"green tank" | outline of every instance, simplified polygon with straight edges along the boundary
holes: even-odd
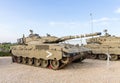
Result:
[[[95,59],[106,60],[107,59],[107,55],[108,53],[111,57],[110,60],[114,61],[119,59],[120,55],[120,37],[112,36],[108,33],[107,34],[107,30],[104,30],[105,33],[106,34],[102,36],[89,38],[86,40],[87,44],[87,45],[84,46],[92,50],[92,54],[90,58]]]
[[[22,38],[18,39],[18,45],[12,46],[11,48],[12,58],[13,62],[17,62],[18,63],[32,65],[45,68],[50,68],[56,70],[62,68],[68,64],[72,62],[77,60],[81,61],[85,59],[86,57],[86,55],[90,55],[91,53],[91,51],[90,50],[86,50],[87,48],[79,46],[80,45],[75,45],[64,43],[64,41],[72,39],[79,38],[88,37],[92,35],[93,34],[82,35],[70,36],[58,37],[52,36],[49,34],[46,35],[48,36],[40,36],[37,34],[33,34],[33,32],[34,31],[30,30],[31,33],[30,34],[28,37],[23,36]]]

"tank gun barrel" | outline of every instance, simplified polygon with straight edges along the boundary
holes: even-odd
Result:
[[[82,35],[70,36],[65,36],[58,39],[59,43],[60,42],[67,40],[78,38],[82,38],[95,36],[101,35],[101,32],[95,32],[97,33],[93,33]]]
[[[86,34],[85,37],[88,37],[101,35],[101,32],[95,32],[97,33]]]

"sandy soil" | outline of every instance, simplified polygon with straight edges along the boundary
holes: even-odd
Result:
[[[0,57],[0,83],[120,83],[120,61],[116,61],[110,62],[109,68],[106,64],[106,61],[95,60],[87,59],[85,60],[81,63],[72,63],[67,66],[63,69],[59,70],[53,70],[44,68],[40,68],[31,66],[24,65],[22,64],[12,63],[11,58],[12,57]]]

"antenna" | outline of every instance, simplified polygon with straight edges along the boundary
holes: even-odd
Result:
[[[90,13],[91,21],[91,30],[93,34],[93,18],[92,13]],[[93,39],[93,36],[92,37]]]

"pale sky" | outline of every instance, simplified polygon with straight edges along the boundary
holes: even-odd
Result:
[[[90,33],[92,32],[91,25],[91,18],[90,13],[92,13],[93,21],[93,32],[101,32],[105,29],[108,29],[108,32],[114,35],[120,36],[120,0],[0,0],[0,42],[16,42],[17,38],[21,38],[24,33],[27,36],[29,33],[29,29],[31,29],[36,33],[43,36],[47,34],[46,33],[60,37],[62,36],[73,35],[77,35],[81,34]]]

